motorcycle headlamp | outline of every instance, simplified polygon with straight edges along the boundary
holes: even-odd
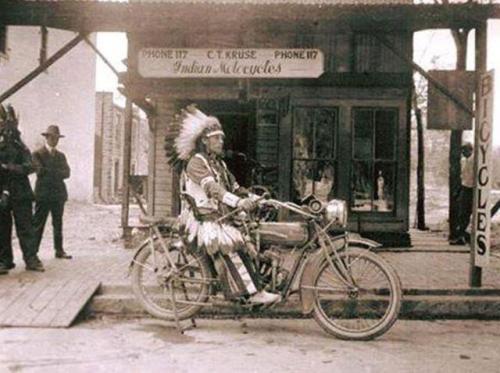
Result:
[[[325,217],[329,223],[333,221],[335,225],[342,227],[347,227],[347,207],[346,202],[342,200],[337,200],[335,199],[328,202],[324,210]]]

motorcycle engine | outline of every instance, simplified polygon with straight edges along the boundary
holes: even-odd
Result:
[[[286,259],[290,252],[291,251],[282,249],[278,246],[272,245],[262,249],[259,255],[259,273],[265,285],[266,290],[272,291],[281,290],[285,285],[290,271],[286,268]]]

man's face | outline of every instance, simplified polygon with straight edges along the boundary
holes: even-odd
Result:
[[[46,136],[46,140],[47,144],[51,147],[55,147],[58,143],[59,141],[59,137],[55,135],[49,134],[47,135]]]
[[[224,141],[224,135],[219,134],[221,135],[216,135],[208,137],[203,139],[204,144],[206,145],[207,151],[210,154],[221,155],[223,151]]]
[[[207,148],[207,152],[210,154],[221,155],[224,149],[224,135],[216,135],[205,138],[203,142],[204,142]]]

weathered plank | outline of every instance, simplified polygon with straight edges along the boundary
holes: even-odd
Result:
[[[65,305],[56,315],[52,320],[50,324],[53,327],[66,327],[70,326],[77,316],[81,310],[89,300],[92,296],[99,289],[100,283],[96,281],[91,282],[87,282],[76,292],[68,299]]]
[[[29,305],[30,310],[20,310],[30,316],[20,318],[18,324],[11,320],[11,326],[53,327],[69,327],[90,298],[97,290],[100,285],[99,281],[83,277],[76,277],[70,280],[65,280],[52,283],[45,288],[42,294],[38,297]]]
[[[82,286],[82,281],[79,279],[74,279],[67,282],[58,292],[53,301],[48,304],[36,318],[32,321],[32,325],[45,326],[51,326],[51,322],[55,317],[58,312],[63,308],[66,303],[68,298]]]
[[[31,312],[30,305],[39,295],[45,286],[47,286],[46,282],[42,280],[28,284],[23,288],[22,292],[10,306],[4,311],[0,320],[0,325],[5,326],[17,326],[17,321],[21,315]]]
[[[20,325],[24,319],[26,324],[36,326],[36,322],[35,324],[34,321],[39,314],[53,301],[61,289],[65,286],[66,282],[62,281],[58,281],[54,283],[51,281],[48,286],[43,289],[41,293],[32,303],[30,307],[33,312],[27,313],[18,321]],[[29,319],[27,315],[32,315]]]
[[[20,284],[22,285],[18,285],[10,286],[3,291],[1,295],[0,302],[0,320],[2,317],[3,312],[12,304],[12,303],[16,301],[16,299],[22,295],[24,290],[27,285],[25,284],[26,285]]]

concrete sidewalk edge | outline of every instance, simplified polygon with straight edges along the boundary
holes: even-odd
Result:
[[[405,289],[399,318],[406,319],[500,319],[500,289]],[[131,316],[144,316],[146,313],[127,286],[123,285],[103,286],[99,293],[91,299],[84,311],[85,314],[98,315]],[[257,312],[244,311],[231,308],[223,308],[207,307],[203,308],[198,317],[223,318],[232,318],[238,315],[243,315],[247,317],[268,318],[297,318],[310,317],[303,314],[299,297],[295,295],[290,298],[288,302],[273,309]]]

